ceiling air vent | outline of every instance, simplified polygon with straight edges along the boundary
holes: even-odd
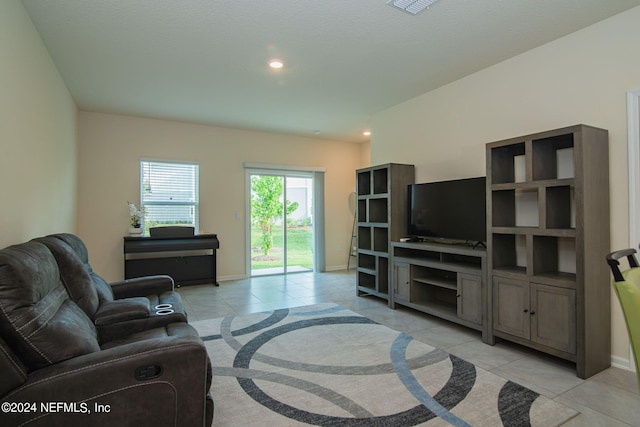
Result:
[[[388,0],[387,4],[406,12],[414,15],[429,7],[433,4],[439,0]]]

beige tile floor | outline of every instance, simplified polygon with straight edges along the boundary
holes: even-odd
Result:
[[[372,296],[356,297],[355,274],[352,270],[323,273],[298,273],[285,276],[267,276],[233,281],[221,282],[220,286],[204,285],[179,288],[191,321],[327,302],[333,302],[394,329],[408,333],[416,339],[447,351],[496,374],[528,387],[537,392],[581,412],[579,416],[567,422],[565,426],[640,426],[640,396],[634,373],[619,368],[611,368],[587,380],[582,380],[576,377],[573,364],[503,341],[493,346],[482,344],[480,333],[407,308],[389,309],[385,301]]]

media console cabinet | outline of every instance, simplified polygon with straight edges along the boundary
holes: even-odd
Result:
[[[216,234],[203,234],[201,235],[170,237],[124,237],[124,257],[125,279],[150,275],[164,274],[169,275],[173,278],[176,286],[202,284],[211,283],[217,285],[217,269],[216,252],[220,245]]]
[[[450,244],[432,243],[391,242],[391,251],[393,270],[390,303],[392,309],[398,304],[454,322],[482,332],[482,342],[493,344],[492,331],[489,324],[489,302],[486,275],[486,252],[484,248]]]

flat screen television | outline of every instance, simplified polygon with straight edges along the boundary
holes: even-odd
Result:
[[[409,185],[409,210],[408,232],[411,237],[429,240],[439,239],[468,242],[473,244],[486,241],[486,177],[481,177]]]

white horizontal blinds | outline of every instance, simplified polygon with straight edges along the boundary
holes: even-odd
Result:
[[[140,166],[141,174],[141,206],[145,208],[144,228],[148,231],[149,227],[172,225],[191,225],[198,231],[199,217],[199,165],[195,163],[188,163],[146,160],[141,160]]]

